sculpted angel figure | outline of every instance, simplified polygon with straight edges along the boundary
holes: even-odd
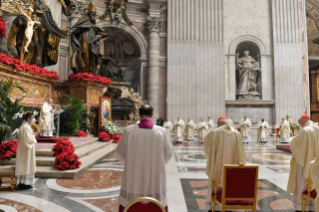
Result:
[[[33,28],[35,24],[41,25],[41,22],[39,22],[37,17],[36,15],[32,15],[32,20],[31,17],[24,12],[20,7],[19,10],[26,18],[27,20],[26,31],[25,29],[26,42],[24,47],[24,51],[27,52],[28,52],[28,46],[30,45],[33,35]],[[30,6],[30,9],[33,13],[33,10]]]

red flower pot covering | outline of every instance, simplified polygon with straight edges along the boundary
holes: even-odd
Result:
[[[95,75],[90,73],[75,73],[77,74],[73,74],[69,75],[68,79],[71,81],[83,81],[98,82],[104,84],[108,86],[112,84],[111,80],[109,78],[103,77],[99,75]]]
[[[24,71],[24,70],[32,74],[41,76],[46,77],[52,79],[58,79],[58,77],[57,73],[53,71],[49,71],[45,69],[39,67],[35,65],[30,65],[24,62],[23,65],[22,63],[21,65],[19,60],[2,53],[0,53],[0,62],[8,65],[13,66],[19,71]]]
[[[17,148],[17,140],[9,140],[8,142],[4,142],[4,143],[0,145],[0,160],[6,160],[4,159],[10,160],[10,159],[15,157],[16,156]]]
[[[5,27],[6,23],[0,16],[0,40],[6,37],[6,25]]]
[[[73,145],[69,140],[69,138],[58,139],[56,145],[53,146],[52,151],[54,151],[54,156],[56,156],[56,158],[55,163],[58,169],[62,170],[71,169],[75,169],[80,167],[81,163],[78,159],[80,158],[75,154],[75,149]]]
[[[103,130],[101,130],[101,131],[98,136],[98,137],[101,141],[105,141],[107,142],[111,140],[113,140],[113,143],[119,143],[120,140],[122,136],[122,134],[115,134],[111,135],[107,132]],[[102,127],[101,129],[103,129]]]
[[[76,133],[76,136],[81,137],[87,137],[87,135],[84,131],[80,130]]]

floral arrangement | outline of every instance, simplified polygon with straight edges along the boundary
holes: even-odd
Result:
[[[113,141],[113,143],[119,143],[120,140],[122,136],[122,134],[114,134],[112,135],[111,136],[111,137]]]
[[[76,136],[81,137],[87,137],[87,135],[83,130],[79,130],[78,132],[77,130]]]
[[[6,37],[6,25],[5,27],[6,23],[0,16],[0,40],[1,40]]]
[[[293,124],[289,126],[291,127],[289,128],[294,129],[299,129],[299,125],[297,124]]]
[[[35,65],[30,65],[24,62],[23,65],[22,63],[21,65],[19,60],[2,53],[0,53],[0,62],[9,65],[14,66],[19,71],[24,71],[24,70],[32,74],[41,76],[46,77],[52,79],[58,79],[58,77],[57,73],[53,71],[49,71],[45,69],[39,67]]]
[[[110,122],[105,122],[101,124],[103,125],[102,126],[103,130],[107,132],[111,135],[116,134],[120,134],[122,133],[121,129],[115,126],[116,125]]]
[[[75,149],[73,145],[69,140],[69,138],[58,139],[56,145],[53,146],[52,151],[54,151],[54,155],[56,158],[55,163],[58,169],[62,170],[71,169],[75,169],[80,167],[81,163],[78,159],[80,158],[75,154]]]
[[[77,74],[73,74],[69,75],[68,79],[71,81],[83,81],[98,82],[104,84],[108,86],[112,84],[111,80],[109,78],[103,77],[99,75],[95,75],[90,73],[75,73]]]
[[[8,142],[4,142],[4,143],[0,145],[0,160],[6,160],[4,159],[10,160],[16,156],[17,148],[17,141],[15,140],[9,140]]]
[[[111,135],[108,133],[104,131],[101,131],[98,136],[98,138],[102,141],[110,141],[111,139]]]

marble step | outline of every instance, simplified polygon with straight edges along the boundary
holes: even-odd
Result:
[[[112,143],[108,143],[109,145],[104,146],[104,147],[97,150],[88,155],[84,156],[81,160],[81,164],[80,168],[71,170],[59,170],[53,166],[37,166],[36,178],[56,178],[71,179],[75,178],[91,167],[105,157],[110,154],[114,152],[117,145],[117,144]]]
[[[100,142],[95,140],[94,142],[91,142],[87,145],[83,145],[78,148],[75,149],[75,152],[78,156],[80,158],[84,157],[99,149],[111,144],[112,143],[106,142]],[[39,166],[54,166],[55,164],[55,158],[52,153],[52,156],[36,156],[36,165]],[[8,160],[0,161],[0,165],[15,165],[15,158],[14,158],[9,161]]]

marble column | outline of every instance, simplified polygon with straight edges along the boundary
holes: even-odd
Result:
[[[159,48],[160,50],[159,43],[159,33],[162,25],[162,21],[161,18],[149,17],[147,17],[147,27],[149,31],[149,58],[148,71],[147,92],[148,100],[149,104],[153,107],[154,111],[154,115],[153,119],[155,120],[159,118],[160,92],[160,78],[159,59],[160,55]]]

